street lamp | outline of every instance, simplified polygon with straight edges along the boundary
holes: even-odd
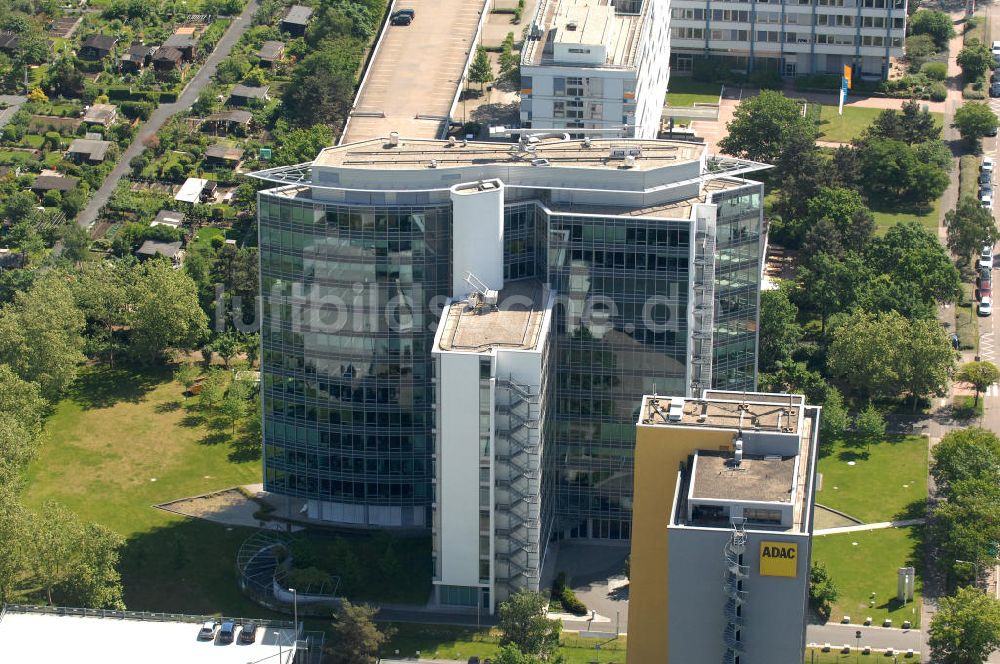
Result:
[[[288,588],[292,594],[293,598],[293,619],[294,623],[293,625],[294,635],[295,649],[297,652],[297,646],[299,629],[297,617],[297,592],[295,588]]]
[[[861,652],[860,643],[862,636],[862,632],[859,628],[855,634],[857,641],[857,661],[860,662],[860,654]]]

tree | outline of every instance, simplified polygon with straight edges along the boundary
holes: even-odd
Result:
[[[305,129],[296,129],[277,133],[277,146],[272,157],[272,164],[276,166],[297,164],[314,159],[320,150],[333,144],[334,137],[331,128],[323,124],[317,124]]]
[[[825,621],[829,619],[833,605],[839,597],[839,592],[829,575],[823,563],[814,560],[810,567],[809,604],[811,608]]]
[[[864,249],[874,233],[875,224],[873,215],[860,194],[853,189],[824,187],[819,190],[815,196],[807,201],[805,213],[798,225],[796,235],[803,239],[803,254],[806,258],[819,253],[824,253],[839,257],[849,250],[859,252]]]
[[[13,490],[0,484],[0,539],[4,544],[0,549],[0,604],[10,603],[20,598],[28,589],[24,587],[31,561],[30,543],[33,537],[31,516],[18,500]]]
[[[820,315],[821,335],[826,336],[827,321],[830,315],[847,310],[856,302],[861,285],[871,279],[870,271],[857,254],[848,253],[839,260],[835,257],[827,254],[820,254],[812,257],[808,266],[800,266],[797,277],[803,288],[796,293],[801,307]]]
[[[953,486],[963,481],[974,480],[996,483],[1000,482],[1000,439],[991,431],[976,427],[949,431],[931,451],[931,463],[930,472],[940,492],[947,497],[951,495]]]
[[[942,598],[937,612],[932,619],[929,631],[929,644],[933,661],[942,664],[981,664],[987,660],[992,652],[1000,646],[1000,602],[976,588],[960,588],[953,597]]]
[[[493,659],[494,664],[542,664],[542,660],[535,656],[523,653],[515,644],[508,644],[501,647],[497,654]]]
[[[866,263],[877,272],[889,275],[895,283],[901,285],[930,303],[955,302],[961,291],[959,273],[935,234],[922,227],[918,221],[910,220],[897,223],[882,237],[871,241],[865,255]]]
[[[829,442],[840,437],[849,426],[849,416],[845,407],[842,394],[835,388],[829,388],[827,399],[823,404],[823,408],[820,419],[820,437],[822,442]]]
[[[132,349],[135,354],[146,361],[151,361],[169,347],[192,348],[207,334],[208,320],[199,303],[195,284],[185,272],[175,269],[166,261],[150,260],[138,266],[133,303],[132,332]]]
[[[775,163],[790,143],[798,137],[814,141],[817,130],[811,121],[803,117],[799,103],[777,91],[764,90],[757,96],[744,99],[736,109],[733,120],[727,124],[728,134],[718,145],[720,151],[734,156],[767,163]]]
[[[998,120],[996,115],[985,102],[967,102],[955,111],[952,126],[958,130],[963,139],[971,145],[976,145],[979,140],[993,132],[998,127]]]
[[[947,244],[950,251],[957,256],[962,263],[970,263],[973,252],[978,252],[983,245],[993,245],[1000,237],[996,223],[990,211],[982,207],[978,200],[970,196],[964,196],[959,200],[955,209],[947,212],[944,220],[947,231]]]
[[[45,593],[48,604],[53,604],[53,591],[55,587],[68,581],[72,575],[82,533],[81,527],[75,516],[67,509],[54,501],[49,500],[44,504],[40,513],[34,517],[34,535],[31,540],[31,557],[35,573]]]
[[[501,646],[512,644],[524,653],[546,657],[557,648],[562,624],[557,620],[551,620],[546,617],[546,599],[541,593],[524,590],[520,590],[500,605],[498,627],[501,633]]]
[[[963,69],[963,76],[966,82],[973,82],[979,80],[994,64],[994,59],[990,47],[976,38],[968,38],[957,56],[957,64]]]
[[[41,429],[41,417],[46,405],[45,401],[41,398],[37,384],[22,380],[6,365],[0,365],[0,491],[4,488],[17,488],[21,484],[25,468],[37,452],[37,439]]]
[[[196,382],[199,375],[200,371],[195,365],[188,362],[182,362],[177,368],[174,373],[174,378],[185,387],[185,397],[191,388]]]
[[[124,537],[99,524],[88,524],[82,530],[80,538],[76,543],[77,559],[70,575],[66,580],[54,589],[54,595],[59,605],[118,610],[124,610],[123,588],[120,574],[117,568],[120,560],[120,551],[125,543]]]
[[[930,540],[934,542],[935,556],[940,570],[956,580],[968,580],[975,584],[978,580],[978,571],[992,565],[995,560],[994,548],[1000,539],[1000,491],[995,483],[982,480],[958,482],[959,489],[952,492],[947,502],[939,503],[935,508],[930,530]]]
[[[219,369],[211,369],[207,373],[202,385],[199,395],[199,404],[203,410],[213,410],[221,405],[225,396],[226,390],[226,372]]]
[[[886,109],[880,112],[876,119],[863,133],[862,141],[877,139],[889,139],[901,141],[911,145],[934,141],[940,138],[941,129],[930,112],[915,99],[904,102],[899,112],[892,109]]]
[[[235,333],[225,333],[217,337],[210,345],[211,350],[218,354],[223,359],[224,365],[228,370],[232,358],[240,352],[241,348],[241,344],[239,339]]]
[[[332,628],[334,646],[329,650],[330,660],[334,664],[371,664],[375,662],[380,648],[391,638],[391,630],[381,631],[373,621],[379,610],[368,605],[356,605],[344,599],[335,613]]]
[[[78,97],[84,92],[84,81],[81,68],[74,57],[61,57],[48,69],[46,87],[51,95],[67,97]]]
[[[917,206],[926,205],[941,195],[949,184],[948,170],[938,161],[939,151],[919,152],[920,144],[911,146],[900,140],[886,139],[867,140],[858,147],[860,184],[871,201],[881,203],[899,199]]]
[[[294,70],[292,80],[285,89],[282,98],[283,114],[290,118],[298,127],[311,127],[318,124],[338,126],[343,122],[351,108],[354,90],[354,76],[357,63],[352,55],[354,41],[350,38],[332,39],[322,50],[311,53],[301,60]],[[314,152],[308,159],[316,157]]]
[[[902,342],[903,353],[899,356],[901,361],[899,370],[902,389],[909,393],[912,399],[912,411],[916,412],[919,400],[927,395],[943,393],[956,360],[956,355],[948,335],[936,319],[910,320],[907,333]]]
[[[886,432],[886,422],[884,417],[880,411],[873,406],[870,402],[857,416],[855,420],[855,430],[859,438],[865,443],[869,450],[872,443],[878,443],[884,440]]]
[[[519,64],[519,59],[513,52],[514,35],[510,31],[504,40],[498,62],[501,78],[513,79],[518,72]]]
[[[926,34],[932,38],[938,49],[944,49],[951,38],[956,36],[951,17],[946,13],[939,11],[922,9],[917,11],[910,17],[909,24],[911,34],[916,35]]]
[[[221,412],[226,418],[230,420],[233,434],[235,434],[237,422],[246,417],[249,413],[251,403],[250,398],[251,388],[247,381],[236,380],[232,382],[230,388],[223,399],[220,408]]]
[[[963,364],[960,368],[955,377],[956,381],[968,383],[974,387],[975,391],[975,403],[977,406],[980,393],[984,391],[992,384],[1000,379],[1000,370],[993,363],[985,361],[974,361]]]
[[[480,83],[481,87],[494,80],[494,75],[491,63],[487,52],[483,46],[478,45],[475,57],[469,69],[469,80],[476,83]]]
[[[802,336],[802,330],[796,321],[798,313],[797,307],[789,300],[787,287],[776,290],[762,291],[760,298],[760,320],[758,366],[761,372],[771,371],[778,363],[790,360],[791,356]]]
[[[90,243],[90,237],[87,231],[75,223],[70,223],[65,226],[62,232],[63,256],[74,263],[78,264],[85,259],[89,251]]]
[[[13,301],[0,308],[0,363],[7,364],[21,379],[39,384],[42,396],[54,401],[76,376],[78,366],[85,360],[82,350],[83,346],[84,316],[75,304],[71,292],[64,279],[56,272],[50,272],[36,280],[29,291],[16,293]]]
[[[89,331],[90,353],[107,353],[109,363],[114,366],[115,354],[121,344],[119,340],[123,329],[131,326],[133,307],[132,291],[136,278],[136,263],[130,259],[83,264],[76,272],[73,290],[77,304],[86,316]]]

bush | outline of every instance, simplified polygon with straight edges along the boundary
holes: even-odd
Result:
[[[947,77],[947,64],[940,62],[930,62],[924,64],[921,69],[921,73],[925,75],[930,79],[934,81],[944,81]]]
[[[820,89],[825,90],[839,90],[843,82],[841,76],[834,74],[811,74],[797,77],[794,82],[794,85],[797,90]]]
[[[766,89],[777,90],[783,88],[783,82],[781,77],[776,70],[759,70],[751,73],[747,78],[747,82],[762,89]]]
[[[585,615],[588,611],[586,606],[575,594],[572,589],[568,587],[565,572],[560,572],[557,576],[553,583],[553,597],[557,599],[561,605],[564,611],[579,616]]]
[[[940,102],[945,101],[947,97],[947,88],[944,83],[937,82],[930,86],[929,94],[931,101]]]

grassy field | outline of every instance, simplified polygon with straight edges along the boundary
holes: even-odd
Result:
[[[229,423],[186,409],[181,385],[171,379],[168,369],[137,371],[127,368],[87,368],[46,423],[46,438],[38,459],[29,468],[25,502],[36,507],[49,498],[59,500],[85,519],[104,524],[128,538],[122,561],[126,604],[130,609],[259,615],[262,611],[241,594],[236,585],[234,562],[239,543],[253,532],[175,516],[151,507],[157,503],[260,480],[259,450],[232,436]]]
[[[895,210],[873,210],[876,226],[876,235],[884,235],[892,226],[901,221],[908,220],[915,220],[921,223],[925,229],[936,234],[942,215],[941,207],[942,203],[941,198],[937,198],[927,209],[917,210],[905,210],[901,211]]]
[[[669,83],[667,97],[667,106],[684,107],[692,106],[696,103],[718,103],[721,90],[721,83],[696,81],[690,78],[682,77],[672,77]]]
[[[921,436],[891,437],[885,441],[871,446],[870,451],[852,436],[846,436],[822,450],[818,468],[823,477],[821,491],[817,492],[817,502],[846,513],[864,522],[872,523],[922,516],[927,496],[928,449],[926,439]]]
[[[456,626],[395,624],[396,634],[382,651],[383,656],[395,655],[397,649],[400,657],[415,657],[418,650],[422,658],[452,659],[466,661],[469,656],[476,655],[481,659],[495,656],[498,649],[498,634],[494,631]],[[566,664],[588,664],[592,662],[624,664],[627,640],[625,636],[610,640],[582,638],[574,634],[562,634],[559,653],[565,658]],[[594,646],[601,646],[598,651]]]
[[[871,615],[874,624],[881,624],[886,617],[893,619],[893,626],[899,627],[906,618],[912,621],[915,628],[919,626],[922,583],[918,544],[919,528],[912,527],[884,529],[832,535],[821,535],[814,538],[812,558],[825,565],[839,591],[840,596],[833,609],[831,619],[838,622],[843,615],[850,615],[853,622],[859,622]],[[898,567],[913,565],[917,572],[915,600],[904,606],[895,599]],[[875,592],[875,606],[869,607],[869,598]]]
[[[862,107],[844,106],[843,115],[838,115],[838,110],[836,106],[823,105],[821,109],[819,129],[821,133],[820,140],[834,142],[847,143],[856,138],[874,121],[882,109]],[[931,113],[939,127],[943,127],[943,113]]]

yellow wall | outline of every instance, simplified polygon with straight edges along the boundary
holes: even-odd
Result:
[[[656,664],[668,661],[668,560],[667,531],[677,480],[677,472],[683,462],[698,449],[713,450],[730,447],[734,432],[695,428],[638,425],[637,430],[634,469],[634,497],[632,517],[627,658],[628,664]]]

